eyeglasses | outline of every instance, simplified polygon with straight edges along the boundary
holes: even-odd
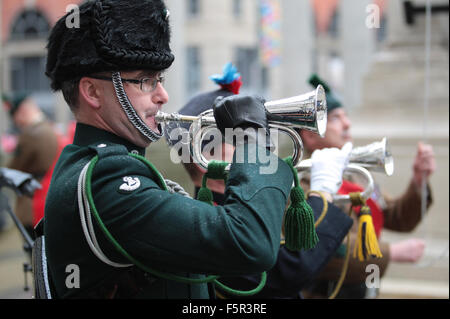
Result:
[[[136,84],[140,84],[140,89],[144,92],[152,92],[156,89],[158,82],[162,85],[164,85],[165,77],[160,74],[157,75],[157,76],[149,78],[143,78],[139,80],[137,79],[129,79],[121,78],[122,82],[126,82]],[[100,76],[92,75],[93,76],[89,76],[89,77],[96,79],[112,81],[111,77]]]

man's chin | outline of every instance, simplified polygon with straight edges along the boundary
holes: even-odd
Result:
[[[352,142],[352,141],[351,137],[350,139],[342,139],[339,143],[335,143],[337,144],[331,147],[336,147],[340,149],[342,149],[343,146],[348,142]]]
[[[344,140],[343,145],[348,142],[352,142],[353,141],[351,136],[347,137],[346,136],[343,140],[343,142]]]
[[[161,130],[162,132],[160,124],[156,124],[158,125],[148,126],[152,129],[151,130],[158,134],[161,134]]]
[[[161,134],[161,128],[160,124],[155,122],[154,118],[150,119],[148,119],[145,123],[147,126],[149,128],[154,132],[158,134]]]

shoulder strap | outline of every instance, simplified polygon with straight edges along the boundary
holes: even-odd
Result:
[[[164,179],[158,170],[154,166],[151,162],[150,162],[144,157],[140,155],[132,153],[129,153],[126,147],[120,144],[110,143],[101,143],[97,144],[93,144],[88,147],[92,150],[97,154],[96,158],[95,163],[104,158],[111,156],[117,156],[119,155],[132,157],[140,161],[147,166],[152,174],[154,180],[162,190],[168,190]]]
[[[126,147],[122,145],[113,143],[101,143],[97,144],[92,144],[87,147],[92,150],[98,155],[99,159],[104,158],[109,156],[120,155],[128,155],[128,151]]]

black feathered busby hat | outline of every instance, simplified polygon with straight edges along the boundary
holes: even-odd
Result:
[[[48,51],[46,73],[51,80],[51,85],[54,90],[60,90],[62,82],[82,77],[96,72],[111,71],[151,70],[158,71],[166,69],[172,64],[174,58],[169,45],[170,39],[169,12],[162,0],[97,0],[84,3],[79,8],[79,27],[69,28],[66,24],[66,20],[71,13],[70,12],[61,18],[52,29],[47,46]]]

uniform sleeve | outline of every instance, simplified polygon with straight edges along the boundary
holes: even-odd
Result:
[[[13,157],[9,162],[7,166],[9,168],[30,173],[30,168],[31,164],[35,158],[34,153],[33,154],[34,149],[33,145],[28,144],[32,141],[30,136],[22,134],[19,138]]]
[[[417,190],[413,182],[411,181],[407,189],[403,195],[394,199],[385,196],[386,207],[383,211],[385,220],[384,225],[385,228],[395,231],[404,232],[410,232],[418,225],[421,220],[421,194]],[[428,195],[427,200],[427,209],[430,207],[433,201],[431,187],[427,184],[427,191]]]
[[[403,195],[395,199],[384,196],[386,206],[383,211],[384,217],[384,227],[391,230],[397,231],[408,232],[413,230],[417,226],[421,219],[421,196],[415,188],[412,181]],[[383,276],[388,267],[390,258],[389,244],[380,240],[379,244],[382,255],[382,258],[372,258],[362,262],[355,258],[351,254],[348,266],[347,275],[344,282],[346,284],[355,284],[364,283],[367,277],[366,268],[370,263],[379,266],[380,276]],[[320,274],[319,279],[326,280],[337,281],[341,273],[344,262],[344,257],[333,257],[329,263]],[[351,232],[350,243],[350,253],[352,253],[356,240],[357,232],[357,228],[354,227]],[[428,188],[427,209],[432,203],[431,189],[428,184]],[[347,244],[345,240],[343,244]]]
[[[313,249],[297,252],[293,252],[284,247],[281,249],[276,266],[271,270],[267,286],[270,289],[283,293],[287,293],[286,297],[299,292],[304,286],[315,278],[333,256],[351,227],[353,222],[352,219],[331,203],[328,203],[328,211],[325,217],[319,225],[316,230],[319,240],[317,244]],[[314,212],[316,221],[318,219],[324,205],[320,197],[311,197],[307,200]]]
[[[14,169],[26,172],[31,174],[40,181],[54,161],[57,151],[58,145],[57,136],[50,125],[43,123],[31,128],[27,129],[21,134],[13,157],[10,161],[8,167]]]
[[[353,222],[352,219],[331,203],[328,203],[328,211],[325,217],[316,230],[319,238],[319,241],[313,249],[298,251],[291,251],[284,246],[281,247],[279,253],[275,266],[269,271],[266,284],[262,291],[254,297],[261,298],[293,298],[310,282],[315,278],[333,256],[351,227]],[[254,275],[250,276],[245,276],[229,278],[221,278],[221,281],[236,289],[251,289],[256,287],[260,279],[260,275]],[[314,212],[316,221],[322,212],[323,204],[322,199],[318,197],[310,197],[308,201]]]
[[[244,153],[248,156],[243,163],[237,163],[234,159],[227,182],[225,202],[223,206],[212,206],[205,203],[161,190],[154,181],[147,167],[141,162],[129,156],[112,156],[99,160],[93,172],[93,196],[96,207],[104,223],[111,233],[129,254],[147,266],[161,271],[174,272],[191,272],[217,275],[260,272],[271,268],[275,262],[279,247],[282,217],[293,179],[291,170],[284,162],[272,154],[267,154],[272,165],[277,165],[276,170],[270,174],[261,174],[262,168],[267,167],[255,150],[245,145]],[[140,186],[132,191],[119,191],[125,177],[138,178]],[[117,251],[103,240],[108,253],[117,255]],[[253,156],[253,161],[248,160]]]
[[[364,283],[368,275],[365,268],[370,264],[374,264],[378,266],[380,271],[380,278],[384,275],[389,263],[389,244],[382,242],[379,243],[380,249],[383,256],[380,258],[370,258],[366,261],[360,261],[352,255],[357,235],[353,230],[350,234],[350,254],[346,277],[345,276],[344,284],[357,284]],[[321,280],[337,281],[342,273],[343,267],[345,260],[345,256],[334,256],[319,275],[318,279]],[[342,243],[346,246],[346,240]]]

